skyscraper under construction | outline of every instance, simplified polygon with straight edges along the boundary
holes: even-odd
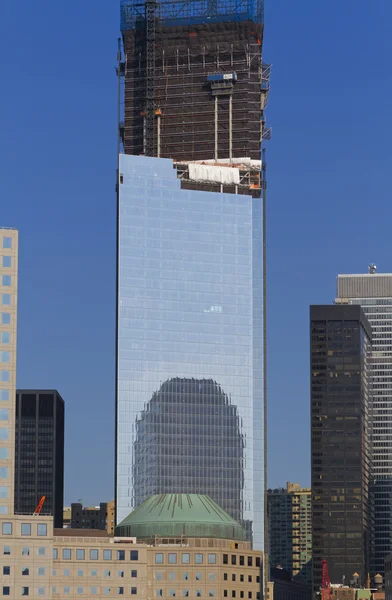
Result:
[[[152,493],[207,493],[245,528],[256,549],[264,549],[266,441],[265,430],[265,259],[265,164],[261,156],[262,139],[270,136],[263,117],[268,95],[270,66],[262,63],[263,0],[165,0],[159,1],[121,0],[121,24],[124,54],[119,50],[119,98],[124,97],[123,110],[119,109],[118,218],[117,281],[116,491],[117,523]]]

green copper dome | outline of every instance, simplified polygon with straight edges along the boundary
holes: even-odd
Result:
[[[234,540],[245,540],[245,530],[210,498],[206,495],[190,494],[162,494],[149,497],[116,527],[115,535],[123,537],[135,537],[139,539],[150,539],[156,536],[165,538],[190,537],[215,538]]]

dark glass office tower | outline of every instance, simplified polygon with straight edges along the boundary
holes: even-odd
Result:
[[[15,513],[32,514],[42,496],[46,496],[45,502],[42,509],[42,514],[54,514],[54,527],[61,528],[63,523],[64,456],[64,402],[57,390],[17,390],[16,395],[15,469],[15,500],[14,507]]]
[[[327,559],[331,583],[349,582],[357,572],[361,582],[365,583],[369,570],[370,532],[371,511],[369,497],[369,484],[371,472],[369,413],[371,401],[370,374],[371,328],[360,306],[310,306],[311,381],[311,459],[312,481],[313,590],[319,591],[321,583],[321,559]]]

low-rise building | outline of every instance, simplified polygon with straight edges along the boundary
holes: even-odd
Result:
[[[82,503],[71,503],[71,527],[78,529],[94,529],[105,530],[112,535],[114,531],[114,501],[109,502],[102,502],[99,506],[87,507],[83,507]]]
[[[102,530],[53,529],[53,518],[45,515],[33,516],[16,516],[1,520],[2,546],[0,550],[0,568],[2,572],[2,594],[15,598],[25,594],[35,598],[72,599],[79,598],[133,596],[146,600],[178,597],[259,600],[262,562],[262,552],[252,550],[242,527],[207,496],[171,494],[150,497],[117,527],[114,536]]]

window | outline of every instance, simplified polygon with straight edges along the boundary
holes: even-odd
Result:
[[[83,577],[84,575],[83,570],[79,569],[78,568],[77,575],[79,577]]]
[[[252,577],[250,574],[248,577],[248,582],[251,583],[252,583]]]
[[[4,514],[4,515],[8,514],[8,507],[6,506],[0,506],[0,514]]]
[[[196,572],[195,577],[197,581],[201,581],[202,579],[202,573],[200,572]]]
[[[240,576],[240,582],[244,582],[244,576],[242,573]]]
[[[124,593],[124,587],[120,586],[119,588],[118,586],[118,591],[116,592],[120,595],[123,595]]]
[[[156,589],[156,596],[158,597],[162,597],[163,595],[163,590],[161,589]]]
[[[240,591],[240,598],[243,599],[244,597],[244,591]]]
[[[175,591],[174,589],[170,589],[169,594],[170,597],[175,597],[176,595]]]
[[[235,582],[236,580],[236,574],[232,574],[232,581]]]
[[[104,593],[107,595],[111,594],[110,593],[110,587],[105,587],[104,589]]]
[[[53,559],[58,559],[58,550],[57,548],[53,548]]]
[[[3,596],[9,596],[10,594],[10,587],[8,586],[3,586]]]
[[[169,553],[168,558],[169,565],[170,564],[176,564],[177,562],[177,554],[175,553]]]
[[[248,567],[252,567],[253,565],[252,556],[248,556],[247,563],[248,561]]]
[[[215,573],[209,573],[209,579],[210,581],[214,581],[215,579]]]
[[[2,294],[1,297],[1,304],[5,306],[7,306],[11,305],[11,295],[9,294]]]
[[[96,595],[97,593],[97,587],[94,586],[90,588],[90,591],[92,595]]]
[[[163,564],[163,554],[161,553],[156,553],[155,556],[155,563],[158,564]]]
[[[43,587],[39,587],[38,590],[38,595],[40,596],[44,596],[45,594],[45,588]]]
[[[44,547],[39,547],[38,550],[38,555],[41,556],[45,556],[46,554],[46,548]]]
[[[22,587],[22,596],[28,596],[29,594],[29,587]]]
[[[10,547],[8,546],[4,546],[3,554],[5,555],[9,555],[11,554]]]
[[[232,598],[236,598],[236,591],[234,590],[232,590]]]
[[[110,577],[111,575],[111,571],[109,570],[105,570],[104,572],[104,576],[106,577]]]
[[[190,564],[190,554],[188,553],[183,553],[182,556],[182,564]]]
[[[256,576],[256,582],[259,583],[260,583],[260,576]]]
[[[237,559],[236,555],[231,555],[231,563],[232,565],[236,565],[237,562],[236,557]]]
[[[64,560],[70,560],[71,558],[71,549],[67,548],[64,548],[62,552],[62,556]]]
[[[64,576],[68,577],[69,575],[70,577],[70,569],[66,568],[65,570],[64,568]]]
[[[9,325],[11,322],[11,317],[10,313],[4,312],[2,312],[1,315],[1,323],[4,324]]]
[[[210,589],[209,592],[209,597],[214,597],[215,595],[215,590]]]
[[[83,587],[77,587],[77,594],[81,595],[82,594],[84,593]]]
[[[137,570],[132,570],[131,572],[131,576],[132,578],[136,578],[137,576]]]
[[[8,448],[0,448],[0,459],[8,459],[9,454],[8,452]]]
[[[226,590],[224,590],[224,597],[228,597],[228,591]]]
[[[30,536],[31,534],[31,524],[27,523],[22,523],[21,528],[21,532],[22,536]]]
[[[189,574],[188,572],[184,572],[183,575],[183,579],[187,581],[188,579],[189,581]]]
[[[0,440],[8,440],[8,428],[4,427],[0,427]]]
[[[183,590],[183,595],[184,597],[188,597],[189,595],[189,590]]]
[[[118,572],[118,576],[122,578],[124,577],[124,572],[123,570],[119,570]]]
[[[228,564],[228,554],[223,554],[223,564]]]
[[[10,332],[2,332],[1,335],[0,339],[2,344],[10,344],[11,339],[11,335]]]
[[[131,587],[131,595],[136,595],[137,593],[137,588],[135,587]]]
[[[252,593],[250,590],[248,593],[248,599],[252,599]]]
[[[6,287],[7,287],[11,286],[11,276],[9,275],[2,275],[2,285]]]
[[[42,524],[38,524],[37,528],[37,532],[38,536],[47,536],[47,524],[46,524],[40,523]]]
[[[57,593],[56,590],[56,586],[52,586],[52,594],[56,594]]]
[[[239,558],[239,562],[240,566],[244,566],[245,564],[245,558],[242,554]]]
[[[8,409],[6,409],[0,408],[0,420],[4,421],[8,421],[9,417],[9,413]]]
[[[5,535],[12,535],[12,523],[7,522],[3,522],[2,525],[2,534]]]
[[[106,560],[112,560],[112,551],[110,550],[104,550],[103,553],[103,559]]]
[[[12,257],[10,256],[2,256],[2,267],[4,268],[8,268],[12,266]]]
[[[8,351],[2,351],[0,354],[0,362],[7,363],[11,362],[10,361],[10,352]]]
[[[155,578],[157,581],[161,581],[163,578],[163,572],[161,571],[156,571],[155,574]]]
[[[196,597],[201,597],[202,595],[202,593],[200,589],[197,589],[196,592]]]
[[[28,556],[30,555],[30,551],[29,547],[23,547],[22,550],[22,555],[24,556]]]
[[[56,569],[53,569],[52,572],[52,576],[56,576]]]
[[[175,580],[176,578],[176,572],[172,571],[169,574],[169,579],[171,580]]]
[[[256,557],[255,562],[256,563],[256,567],[260,567],[260,557]]]
[[[8,487],[3,485],[0,485],[0,498],[8,498]]]
[[[10,566],[3,566],[3,575],[10,575]]]
[[[130,553],[130,557],[131,561],[137,561],[138,559],[138,550],[132,550]]]
[[[65,586],[64,589],[64,594],[69,594],[70,592],[70,588],[69,586]]]
[[[211,564],[216,564],[216,554],[208,554],[208,563]]]
[[[43,567],[39,567],[38,570],[38,575],[40,576],[44,576],[45,574],[45,568]]]
[[[12,249],[12,239],[13,238],[4,236],[3,238],[3,242],[2,247],[4,249]]]
[[[85,558],[85,550],[83,549],[77,549],[76,552],[76,559],[79,560],[84,560]]]
[[[92,570],[91,572],[91,576],[93,577],[97,577],[97,570]]]
[[[203,554],[200,554],[196,553],[195,556],[195,563],[198,564],[202,564],[203,562]]]
[[[117,553],[117,560],[121,560],[121,561],[125,560],[125,550],[118,550]]]
[[[90,560],[98,560],[98,551],[97,549],[94,549],[90,550]]]

